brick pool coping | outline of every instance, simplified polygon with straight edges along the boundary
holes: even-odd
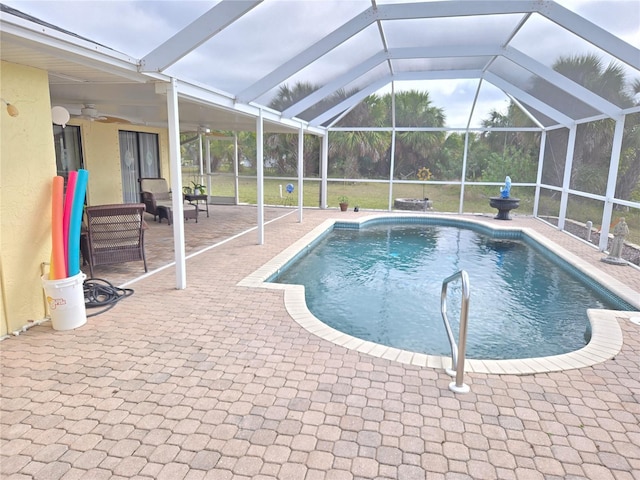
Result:
[[[238,286],[284,290],[285,309],[297,323],[311,333],[323,339],[352,350],[373,356],[415,366],[439,369],[451,369],[451,358],[408,351],[360,339],[339,331],[323,323],[309,311],[305,301],[304,286],[270,283],[266,281],[290,261],[310,246],[337,223],[352,223],[357,226],[378,219],[401,218],[429,218],[448,219],[463,223],[476,224],[495,230],[519,230],[575,267],[583,274],[599,283],[630,304],[640,309],[640,303],[636,298],[636,292],[616,279],[600,271],[594,272],[593,267],[579,257],[564,249],[532,229],[524,227],[502,226],[491,224],[479,218],[461,218],[457,216],[435,215],[396,214],[388,215],[372,215],[348,221],[333,219],[326,220],[237,284]],[[624,339],[617,318],[630,318],[634,312],[592,309],[586,311],[591,325],[592,336],[590,342],[581,349],[560,355],[522,359],[500,360],[488,360],[466,359],[464,371],[476,373],[520,375],[561,371],[592,366],[612,358],[620,352]]]

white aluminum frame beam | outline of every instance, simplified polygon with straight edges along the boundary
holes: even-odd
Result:
[[[304,51],[292,58],[237,95],[238,102],[247,103],[251,102],[278,85],[319,58],[375,22],[382,20],[392,20],[422,18],[433,18],[453,16],[464,16],[535,12],[538,8],[538,2],[526,0],[511,0],[507,2],[497,2],[490,0],[476,0],[472,1],[440,1],[421,3],[379,5],[375,8],[371,7],[354,17]]]
[[[364,12],[345,23],[337,29],[324,37],[314,45],[292,58],[264,77],[237,95],[237,100],[242,103],[249,103],[290,77],[311,63],[356,34],[371,24],[375,20],[371,7]]]
[[[389,20],[507,14],[523,13],[528,14],[536,12],[609,53],[615,57],[640,70],[640,51],[594,24],[565,8],[551,1],[511,0],[507,2],[497,2],[490,0],[476,0],[474,1],[439,1],[420,3],[378,5],[376,8],[371,7],[359,14],[307,49],[291,59],[237,95],[240,102],[249,103],[279,84],[373,23],[383,20]]]
[[[385,52],[381,52],[371,57],[353,68],[344,74],[326,84],[284,110],[281,115],[285,118],[292,118],[314,105],[318,103],[338,90],[387,60],[388,56]]]
[[[317,126],[357,104],[370,94],[373,93],[393,81],[418,80],[453,79],[472,79],[479,78],[482,74],[482,70],[444,70],[440,71],[404,72],[392,76],[390,75],[379,79],[371,83],[361,90],[338,104],[327,110],[309,122],[310,126]]]
[[[282,112],[283,117],[290,118],[311,107],[379,65],[390,60],[420,58],[436,58],[480,56],[492,56],[499,55],[503,50],[499,47],[488,45],[480,45],[467,48],[459,46],[431,47],[408,47],[391,49],[387,52],[380,52],[361,63],[289,107]]]
[[[324,129],[310,127],[306,121],[282,118],[279,112],[274,110],[261,108],[255,105],[248,105],[236,103],[232,97],[227,94],[212,90],[205,87],[182,81],[178,84],[180,98],[186,100],[209,107],[213,107],[230,111],[240,114],[248,116],[254,119],[262,114],[264,121],[278,124],[290,128],[292,133],[298,132],[301,121],[305,126],[305,130],[309,133],[317,135],[324,135]],[[164,93],[162,90],[162,84],[156,87],[156,93]]]
[[[439,1],[424,3],[396,4],[388,4],[372,7],[357,15],[327,36],[276,69],[246,89],[238,95],[238,102],[249,103],[262,95],[373,23],[388,20],[521,13],[526,14],[537,13],[609,53],[624,62],[640,70],[640,51],[578,15],[552,1],[538,1],[516,0],[505,2],[497,2],[489,0],[469,1]],[[620,109],[606,100],[568,80],[547,67],[540,65],[524,56],[511,52],[507,57],[531,71],[552,82],[560,88],[609,116],[618,116]],[[325,87],[285,111],[284,117],[292,117],[326,97],[343,85],[363,74],[367,67],[372,68],[393,57],[391,49],[388,57],[376,55]],[[473,47],[466,47],[468,54],[473,55]]]
[[[552,69],[540,63],[518,50],[512,47],[506,47],[504,50],[504,57],[508,59],[559,88],[574,97],[601,112],[611,117],[616,117],[620,115],[622,109],[586,88]]]
[[[356,79],[386,61],[396,59],[427,58],[469,57],[480,56],[502,56],[558,87],[565,92],[610,117],[618,117],[621,113],[621,108],[550,68],[534,60],[518,50],[511,47],[503,48],[490,45],[479,45],[467,47],[456,46],[438,47],[410,47],[391,49],[387,52],[379,52],[355,67],[289,107],[282,112],[283,118],[291,118],[318,103]]]
[[[640,71],[640,49],[636,48],[600,27],[568,9],[552,1],[542,3],[539,13],[550,20],[608,53],[619,60],[633,67]]]
[[[150,72],[154,71],[161,72],[178,61],[192,51],[261,3],[264,0],[223,0],[212,8],[141,59],[140,64],[140,72]]]
[[[576,121],[555,109],[528,93],[516,87],[504,79],[491,72],[487,72],[483,75],[486,80],[498,88],[520,100],[525,102],[545,115],[557,121],[566,127],[570,127],[576,123]]]

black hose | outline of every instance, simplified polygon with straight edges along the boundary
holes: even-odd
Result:
[[[84,291],[85,304],[86,308],[90,308],[105,307],[100,311],[86,316],[92,317],[105,312],[113,307],[116,303],[122,299],[132,295],[135,292],[131,289],[116,287],[106,280],[95,278],[85,280],[83,285]]]

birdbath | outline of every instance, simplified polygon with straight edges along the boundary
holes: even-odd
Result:
[[[509,212],[513,209],[517,209],[519,206],[520,199],[512,197],[502,198],[504,197],[490,197],[490,206],[494,208],[498,209],[498,214],[493,218],[500,220],[511,220]]]
[[[511,220],[509,213],[511,210],[519,207],[520,199],[516,198],[510,197],[511,181],[510,177],[506,176],[504,186],[500,188],[501,196],[499,197],[490,197],[490,206],[494,208],[498,209],[498,214],[493,218],[501,220]]]

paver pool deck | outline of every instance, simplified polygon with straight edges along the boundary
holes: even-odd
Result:
[[[448,388],[451,379],[442,369],[410,365],[348,349],[309,333],[288,315],[282,290],[245,287],[237,284],[328,218],[355,219],[372,213],[305,209],[303,223],[287,208],[266,209],[265,245],[258,245],[256,230],[239,235],[256,222],[256,207],[210,207],[211,216],[184,224],[188,253],[217,245],[187,260],[187,290],[176,290],[173,266],[155,271],[127,285],[136,292],[106,312],[89,318],[87,324],[72,331],[54,331],[48,321],[0,341],[0,477],[4,479],[244,479],[267,480],[418,479],[565,479],[630,480],[640,478],[640,326],[631,321],[638,312],[616,312],[624,343],[616,357],[589,367],[527,375],[468,373],[465,378],[471,393],[453,394]],[[601,263],[602,252],[531,217],[515,216],[509,226],[531,228],[589,263],[594,270],[610,275],[640,294],[640,269]],[[146,244],[151,271],[172,260],[171,227],[151,221]],[[96,276],[120,285],[144,273],[140,265],[131,263],[124,266],[96,268]],[[504,223],[484,215],[486,222]]]

